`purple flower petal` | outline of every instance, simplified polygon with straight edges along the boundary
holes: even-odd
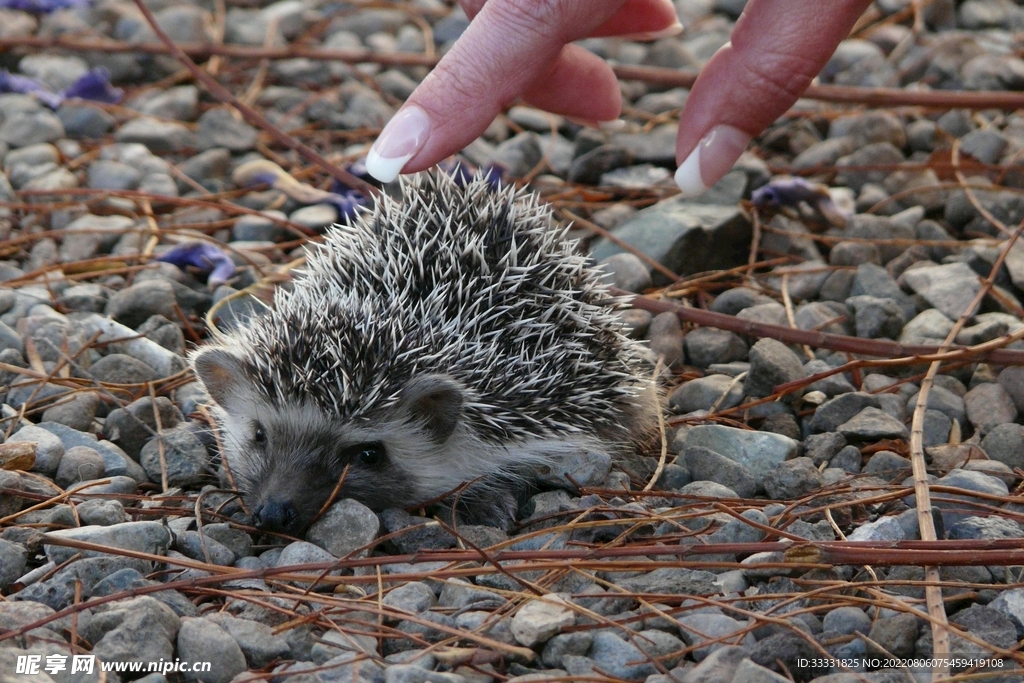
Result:
[[[361,192],[354,190],[348,190],[341,193],[334,193],[324,200],[334,205],[338,209],[339,215],[339,220],[349,221],[357,217],[361,208],[366,207],[368,203],[367,199]]]
[[[0,70],[0,93],[32,94],[48,107],[55,108],[61,103],[62,97],[50,91],[39,82],[29,77],[12,74],[6,70]]]
[[[177,245],[155,259],[159,261],[170,263],[183,269],[189,266],[210,272],[207,282],[209,286],[217,286],[224,283],[234,275],[235,267],[229,255],[214,245],[200,241],[191,241]]]
[[[827,190],[822,185],[797,177],[787,177],[773,180],[767,184],[755,190],[751,196],[753,203],[758,206],[796,206],[802,202],[815,203],[821,199],[828,197]]]
[[[106,69],[101,67],[93,69],[78,79],[63,92],[64,98],[77,98],[113,104],[120,102],[124,95],[124,91],[111,85],[109,78],[111,73]]]
[[[0,8],[18,10],[34,13],[47,13],[62,9],[72,9],[88,7],[92,0],[0,0]]]

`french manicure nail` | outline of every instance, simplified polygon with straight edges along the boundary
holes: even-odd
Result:
[[[398,176],[404,166],[421,148],[425,142],[430,130],[430,122],[425,112],[419,106],[409,105],[400,110],[387,124],[368,153],[365,165],[368,173],[380,182],[389,183]]]
[[[622,39],[636,41],[655,41],[664,38],[673,37],[681,34],[684,29],[683,25],[678,20],[675,23],[661,30],[657,31],[639,33],[617,36]]]
[[[704,136],[679,167],[674,177],[684,196],[696,196],[701,194],[725,175],[746,148],[751,139],[750,135],[732,126],[723,124],[713,128]]]

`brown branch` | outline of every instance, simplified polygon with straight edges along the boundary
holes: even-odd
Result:
[[[691,308],[670,300],[650,298],[613,288],[615,296],[630,297],[629,305],[655,313],[673,312],[684,322],[731,331],[745,336],[775,339],[782,342],[888,359],[905,358],[907,363],[923,363],[939,360],[947,362],[969,359],[1004,365],[1024,365],[1024,351],[999,348],[1007,339],[999,339],[973,347],[951,346],[943,353],[940,346],[909,344],[872,339],[866,339],[809,330],[801,330],[743,319],[702,309]]]
[[[43,49],[56,48],[72,51],[85,51],[113,53],[179,54],[202,60],[217,56],[257,60],[264,59],[279,60],[299,57],[317,61],[336,61],[350,63],[375,63],[384,65],[423,66],[434,67],[439,57],[412,53],[387,53],[371,50],[328,49],[316,46],[296,45],[265,47],[187,43],[172,48],[160,43],[134,43],[104,39],[57,36],[50,37],[18,36],[0,39],[0,52],[21,48]],[[913,106],[940,109],[956,108],[1017,110],[1024,107],[1024,93],[1001,91],[913,91],[896,88],[871,88],[831,85],[811,85],[801,97],[826,102],[882,107]],[[696,71],[641,66],[613,65],[613,70],[620,79],[635,80],[672,87],[692,87],[698,76]]]

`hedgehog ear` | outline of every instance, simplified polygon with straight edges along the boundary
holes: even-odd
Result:
[[[245,376],[241,361],[236,356],[221,348],[208,348],[200,351],[193,357],[192,364],[195,372],[215,402],[224,408],[233,396],[237,396],[240,388],[240,380]]]
[[[432,440],[439,444],[444,443],[451,435],[462,416],[464,400],[464,391],[461,385],[449,376],[438,374],[425,374],[409,380],[403,388],[399,398],[400,405],[409,413],[413,420],[423,423],[426,427]]]

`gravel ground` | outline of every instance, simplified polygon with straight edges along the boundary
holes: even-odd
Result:
[[[628,331],[665,360],[667,460],[652,492],[638,492],[654,476],[658,446],[629,467],[585,460],[572,465],[585,491],[545,490],[524,503],[517,528],[460,527],[456,536],[432,518],[340,501],[297,542],[257,535],[221,476],[200,387],[185,370],[184,355],[205,337],[207,312],[225,329],[259,312],[253,288],[300,256],[305,237],[342,218],[354,200],[195,86],[168,56],[127,52],[11,49],[0,55],[0,66],[43,85],[44,97],[0,93],[0,390],[4,425],[0,487],[0,683],[100,682],[100,671],[23,673],[18,657],[91,654],[106,662],[210,661],[210,672],[105,672],[106,680],[252,680],[477,683],[563,679],[698,683],[925,681],[922,670],[892,668],[891,660],[1003,658],[1003,669],[1024,663],[1024,583],[1012,561],[940,568],[946,612],[955,631],[948,652],[936,652],[924,602],[924,568],[906,563],[825,561],[809,569],[775,549],[702,546],[789,540],[919,541],[909,454],[910,425],[926,365],[868,366],[828,375],[853,356],[682,323],[674,313],[621,312]],[[649,262],[580,226],[577,234],[622,290],[663,294],[738,319],[902,344],[940,345],[963,317],[955,343],[976,346],[1022,330],[1024,246],[1004,247],[1024,215],[1024,117],[999,110],[864,109],[804,101],[770,128],[717,186],[696,201],[673,196],[675,119],[688,91],[624,80],[625,130],[600,133],[527,107],[514,106],[463,152],[465,162],[495,166],[648,256]],[[928,393],[923,435],[937,538],[974,542],[1023,539],[1024,368],[972,362],[945,365]],[[881,0],[869,11],[870,29],[843,43],[820,77],[823,84],[945,90],[1024,90],[1023,9],[1007,0],[927,3],[920,34],[910,32],[911,2]],[[390,55],[442,54],[466,26],[466,18],[435,0],[417,0],[404,9],[362,9],[297,0],[229,7],[163,0],[150,4],[163,28],[180,43],[372,49]],[[422,66],[215,58],[207,66],[275,123],[347,166],[360,161],[376,133],[427,70]],[[647,44],[607,39],[583,40],[585,47],[620,64],[696,70],[725,42],[743,1],[678,0],[684,35]],[[155,35],[130,1],[98,0],[65,9],[0,1],[0,40],[37,36],[151,43]],[[494,568],[459,548],[526,551],[630,547],[633,554]],[[104,103],[57,96],[102,67],[124,94]],[[315,562],[314,578],[340,556],[355,560],[312,583],[280,568]],[[1022,673],[1002,670],[972,680],[1020,682]],[[309,186],[255,172],[283,167]],[[991,274],[993,283],[977,311],[969,308]],[[802,380],[798,389],[779,398],[776,386]],[[846,668],[821,661],[828,653],[850,663]]]

